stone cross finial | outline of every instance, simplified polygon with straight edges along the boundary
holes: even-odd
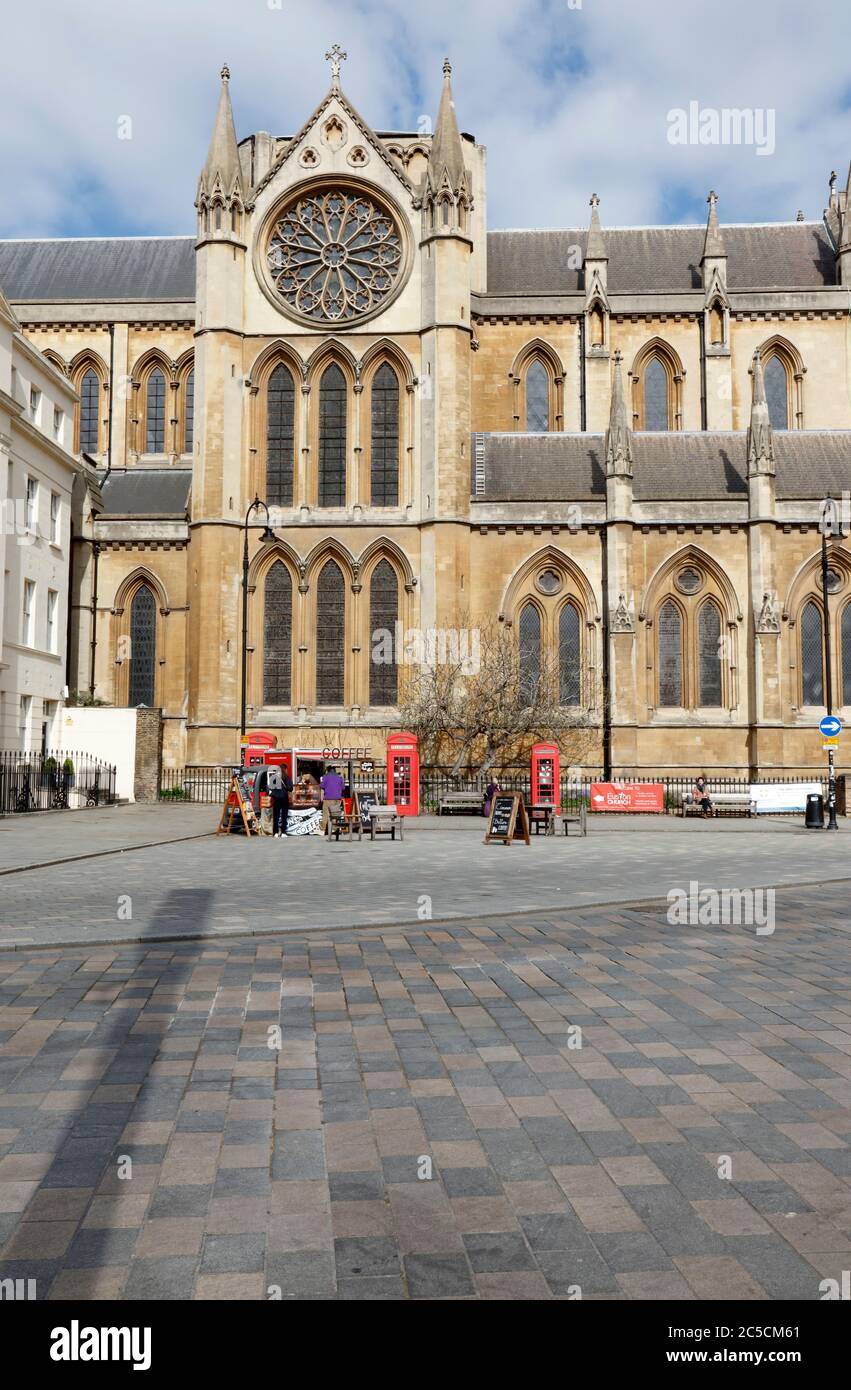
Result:
[[[829,184],[830,190],[832,194],[835,191],[837,179],[837,175],[836,171],[832,171],[830,175]]]
[[[347,53],[340,48],[339,44],[335,43],[331,49],[325,54],[326,61],[330,61],[331,65],[332,80],[335,84],[339,81],[340,73],[341,63],[347,59]]]
[[[228,81],[230,77],[230,70],[227,64],[225,63],[222,68],[220,74],[222,81]]]
[[[595,193],[592,193],[590,200],[590,207],[598,207],[600,202],[599,196]]]
[[[707,198],[707,203],[711,206],[717,204],[718,199],[716,194],[714,190],[711,190]]]
[[[450,77],[452,70],[450,61],[448,57],[444,59],[443,68],[443,73],[446,78]]]

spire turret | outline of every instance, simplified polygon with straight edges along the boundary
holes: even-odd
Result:
[[[438,230],[442,227],[456,230],[465,228],[465,213],[460,210],[473,207],[461,138],[457,121],[451,82],[451,65],[447,57],[443,66],[444,79],[437,119],[432,140],[426,177],[427,190],[426,201],[431,210],[433,224]]]
[[[632,476],[632,431],[629,424],[624,396],[621,369],[622,358],[620,351],[615,351],[613,357],[611,398],[609,424],[606,433],[606,470],[608,476]]]
[[[748,472],[750,476],[758,474],[774,474],[774,460],[773,435],[766,396],[763,370],[759,348],[754,353],[752,371],[752,399],[750,421],[748,432]]]
[[[710,259],[726,258],[727,253],[718,222],[717,211],[717,194],[712,189],[707,198],[709,209],[701,264]]]
[[[607,261],[608,257],[600,222],[599,209],[600,199],[595,192],[590,198],[591,216],[586,246],[585,261]]]
[[[230,211],[235,206],[242,212],[244,204],[241,169],[229,89],[230,70],[226,64],[221,69],[221,91],[206,161],[199,180],[196,205],[202,218],[214,207]],[[220,226],[214,230],[231,230]],[[220,221],[232,221],[229,217]]]

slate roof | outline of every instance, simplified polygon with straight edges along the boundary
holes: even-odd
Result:
[[[190,236],[172,237],[130,237],[0,241],[0,284],[12,303],[32,301],[90,302],[104,300],[148,301],[195,300],[195,239]]]
[[[192,475],[192,468],[152,468],[141,466],[127,470],[115,471],[100,475],[101,494],[103,503],[102,519],[107,519],[111,516],[129,516],[175,518],[184,519],[188,514]]]
[[[797,222],[787,224],[722,226],[721,231],[727,252],[727,283],[729,289],[818,288],[836,284],[833,249],[823,222]],[[700,266],[706,227],[698,226],[601,229],[608,257],[608,293],[685,291],[701,289]],[[568,266],[580,258],[569,248],[579,246],[584,257],[588,229],[493,231],[488,233],[487,295],[576,293],[583,288],[582,270]]]
[[[589,501],[605,499],[605,436],[601,434],[544,434],[496,433],[473,436],[472,495],[478,502],[553,501]],[[747,499],[747,432],[642,432],[633,434],[634,497],[638,501],[712,500],[731,501]],[[851,488],[851,431],[791,431],[774,433],[777,497],[781,500],[817,500],[828,495],[839,497]],[[483,451],[484,491],[476,492],[476,444]]]

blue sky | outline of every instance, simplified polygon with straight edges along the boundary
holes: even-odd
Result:
[[[328,87],[325,51],[336,41],[348,52],[342,85],[375,128],[416,128],[419,116],[435,114],[444,54],[452,57],[459,123],[488,147],[490,226],[585,226],[591,192],[600,194],[603,226],[666,221],[704,221],[708,188],[718,190],[721,221],[793,219],[800,207],[808,217],[820,217],[832,167],[845,183],[851,152],[851,97],[847,57],[851,44],[851,7],[846,0],[821,0],[817,8],[789,0],[436,0],[229,0],[148,0],[141,6],[106,0],[43,1],[4,13],[5,72],[0,101],[2,187],[15,192],[0,202],[0,236],[108,235],[192,232],[195,187],[209,137],[223,60],[229,63],[238,136],[263,128],[282,135],[300,126]],[[668,140],[668,113],[693,101],[702,107],[773,110],[777,149],[767,157],[746,146],[672,146]],[[132,140],[117,138],[122,117],[132,120]]]

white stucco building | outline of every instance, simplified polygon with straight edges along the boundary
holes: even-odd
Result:
[[[68,378],[22,335],[18,321],[0,290],[0,502],[3,506],[0,538],[0,749],[37,750],[55,745],[66,679],[72,485],[80,464],[72,453],[76,393]]]

